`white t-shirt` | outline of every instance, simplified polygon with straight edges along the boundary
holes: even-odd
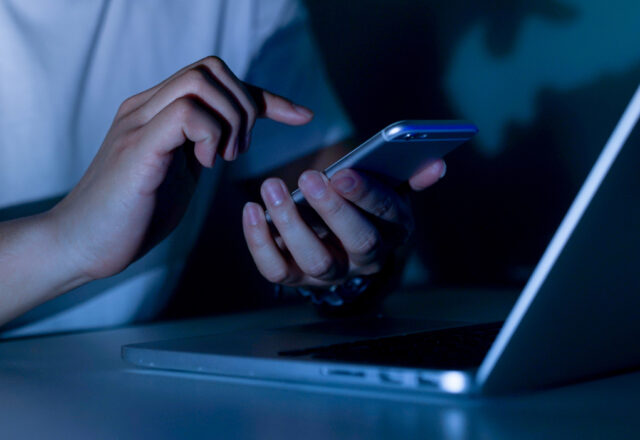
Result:
[[[0,221],[46,207],[48,201],[65,194],[78,182],[100,146],[121,101],[160,82],[184,66],[208,55],[219,55],[240,78],[290,98],[313,109],[316,115],[308,126],[289,127],[269,121],[259,121],[255,129],[251,150],[232,165],[238,177],[256,176],[348,135],[351,128],[327,81],[308,28],[305,11],[297,0],[192,0],[188,2],[165,0],[56,0],[2,0],[0,6]],[[188,212],[178,228],[147,255],[116,276],[88,284],[40,306],[0,329],[0,336],[15,336],[35,333],[119,325],[151,318],[164,306],[196,238],[216,185],[222,160],[213,169],[204,171]]]

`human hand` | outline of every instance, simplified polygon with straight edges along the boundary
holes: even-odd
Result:
[[[68,195],[51,212],[57,238],[67,251],[64,255],[71,271],[84,282],[112,275],[120,271],[162,239],[176,226],[185,211],[196,184],[201,167],[213,167],[217,153],[226,160],[232,160],[249,147],[251,131],[257,117],[264,117],[290,125],[306,124],[312,117],[311,111],[269,92],[241,82],[219,58],[209,57],[186,67],[153,88],[125,100],[119,109],[104,142],[84,176]]]
[[[369,175],[346,169],[338,172],[330,179],[318,171],[306,171],[300,176],[298,185],[306,200],[322,221],[309,223],[292,200],[283,181],[276,178],[266,179],[261,188],[261,195],[277,232],[272,234],[263,209],[259,204],[248,202],[243,210],[243,228],[248,247],[261,274],[271,282],[296,287],[325,287],[342,283],[352,277],[373,274],[381,270],[391,253],[408,239],[414,227],[414,220],[407,197]],[[428,163],[409,179],[409,186],[417,192],[432,185],[442,177],[446,169],[444,161],[438,159]]]

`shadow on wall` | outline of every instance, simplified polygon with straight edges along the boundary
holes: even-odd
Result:
[[[632,0],[618,0],[616,7],[594,0],[543,0],[534,2],[508,0],[476,1],[369,0],[365,1],[306,0],[317,39],[333,82],[362,139],[394,120],[464,118],[478,123],[481,133],[477,140],[448,156],[448,176],[433,188],[415,197],[418,254],[429,271],[429,280],[437,284],[519,285],[524,283],[640,80],[640,52],[636,51],[640,26],[640,4]]]

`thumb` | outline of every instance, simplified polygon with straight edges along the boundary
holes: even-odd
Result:
[[[446,172],[446,165],[443,159],[435,159],[430,161],[426,164],[409,179],[409,186],[415,191],[421,191],[434,184],[438,181],[443,178]]]

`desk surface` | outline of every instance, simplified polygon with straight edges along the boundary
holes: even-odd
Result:
[[[511,438],[638,438],[640,434],[640,372],[627,374],[531,394],[496,398],[479,398],[428,396],[423,397],[329,390],[321,387],[224,378],[192,374],[142,370],[127,365],[120,359],[120,348],[123,344],[206,334],[252,327],[269,327],[310,322],[317,319],[311,307],[299,306],[235,315],[92,332],[0,342],[0,430],[2,438],[105,438],[290,438],[301,434],[305,439],[324,438]],[[430,318],[481,321],[504,318],[515,298],[514,293],[477,291],[403,295],[390,298],[386,306],[389,311],[413,310],[412,315]]]

